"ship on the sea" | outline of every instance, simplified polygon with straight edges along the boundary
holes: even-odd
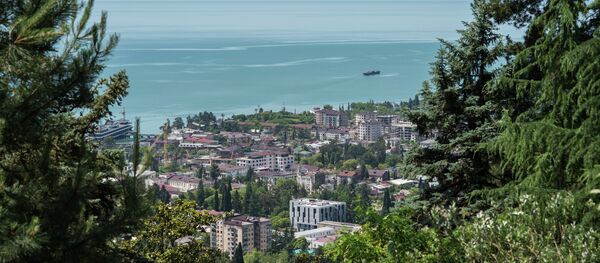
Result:
[[[110,119],[106,121],[104,125],[100,125],[96,130],[90,137],[96,140],[102,140],[111,136],[113,139],[117,139],[129,137],[133,131],[133,127],[131,122],[125,118],[125,113],[123,110],[123,118],[118,120],[112,120]]]
[[[378,70],[371,70],[373,71],[364,72],[363,74],[364,76],[368,76],[379,75],[381,72]]]

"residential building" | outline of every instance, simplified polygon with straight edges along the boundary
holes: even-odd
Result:
[[[383,127],[381,123],[377,121],[368,121],[366,122],[362,122],[358,124],[358,139],[362,141],[373,142],[379,139],[383,134]]]
[[[356,181],[358,176],[358,173],[355,171],[341,171],[336,174],[335,175],[335,183],[338,185],[345,184],[349,184]]]
[[[219,172],[220,172],[222,176],[236,177],[240,176],[244,176],[246,175],[249,168],[247,167],[234,165],[226,164],[223,163],[218,165]]]
[[[354,119],[355,124],[357,125],[363,122],[374,121],[376,120],[376,113],[374,112],[360,112],[355,114]]]
[[[416,141],[418,136],[417,128],[416,125],[411,122],[403,121],[394,121],[392,124],[392,136],[400,139],[404,141]]]
[[[341,112],[329,109],[324,109],[316,108],[312,111],[314,111],[315,117],[315,121],[316,125],[323,127],[330,128],[336,128],[340,126],[345,126],[347,121],[346,115]]]
[[[390,180],[390,174],[388,170],[381,170],[373,169],[369,169],[368,172],[368,176],[371,181],[377,182],[386,181]]]
[[[238,244],[241,244],[244,254],[249,252],[254,249],[265,252],[270,248],[272,231],[271,220],[266,218],[243,215],[239,215],[237,216],[229,217],[221,220],[214,224],[211,231],[211,246],[220,250],[232,257]]]
[[[291,167],[291,170],[296,171],[296,182],[304,188],[307,192],[312,193],[315,189],[316,181],[316,177],[317,173],[322,173],[321,169],[317,166],[307,165],[296,164]]]
[[[296,199],[290,200],[290,211],[289,209],[290,222],[295,231],[303,231],[317,228],[317,224],[322,221],[339,221],[341,222],[346,221],[346,203],[342,202],[316,199],[302,198],[300,199]]]
[[[259,152],[252,152],[248,154],[244,157],[237,158],[236,163],[238,166],[251,167],[256,170],[262,170],[283,171],[287,170],[294,162],[294,155],[286,151],[261,151]]]

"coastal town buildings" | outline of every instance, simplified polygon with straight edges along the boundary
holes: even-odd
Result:
[[[256,170],[286,171],[294,162],[295,157],[287,151],[280,151],[269,151],[249,152],[246,156],[242,157],[236,159],[236,165],[246,167],[251,167]]]
[[[315,124],[322,127],[329,128],[336,128],[340,126],[344,126],[347,125],[347,120],[345,115],[341,112],[330,109],[326,109],[314,108],[313,113],[314,111],[315,117]]]
[[[289,210],[290,222],[295,231],[303,231],[317,228],[317,224],[322,221],[337,221],[342,222],[346,221],[346,203],[342,202],[316,199],[304,198],[296,199],[290,200]]]
[[[272,227],[270,219],[245,215],[237,215],[239,216],[228,217],[218,221],[214,224],[211,230],[211,247],[216,248],[222,251],[232,257],[238,244],[241,244],[244,253],[248,253],[254,249],[256,250],[265,252],[270,248],[271,244]]]
[[[362,141],[373,142],[377,140],[382,136],[383,136],[383,127],[381,123],[377,121],[365,121],[367,122],[362,122],[358,124],[358,139]]]

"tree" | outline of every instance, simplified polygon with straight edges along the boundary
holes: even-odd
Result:
[[[243,206],[240,194],[239,194],[238,190],[235,190],[233,194],[232,203],[232,207],[234,212],[239,213],[243,212]]]
[[[198,207],[203,208],[206,195],[203,182],[202,179],[198,181],[200,182],[199,183],[196,192],[196,202]]]
[[[235,249],[233,257],[231,262],[234,263],[244,263],[243,252],[241,243],[238,243]]]
[[[6,261],[76,261],[83,257],[112,262],[116,252],[110,248],[107,242],[126,233],[139,222],[134,218],[128,218],[132,199],[141,198],[141,193],[132,189],[142,184],[135,178],[130,178],[124,168],[124,154],[119,151],[98,151],[95,144],[86,139],[101,120],[110,116],[110,109],[121,102],[129,86],[127,75],[122,71],[106,78],[98,79],[105,67],[105,62],[118,42],[118,36],[106,34],[107,14],[102,12],[97,23],[90,24],[93,3],[70,0],[53,1],[2,1],[0,9],[0,164],[0,226],[0,258]]]
[[[220,172],[218,166],[216,164],[212,164],[211,167],[209,174],[210,177],[214,180],[218,179],[219,175],[220,177]]]
[[[144,221],[143,227],[135,233],[136,238],[123,241],[119,244],[132,258],[141,261],[172,262],[213,262],[218,259],[223,260],[223,256],[218,250],[205,246],[200,238],[201,230],[201,225],[209,225],[216,222],[217,218],[205,212],[200,212],[195,209],[196,205],[194,201],[184,200],[179,200],[170,205],[160,204],[154,208],[155,214]],[[183,237],[191,237],[190,242],[184,245],[179,245],[176,241]]]
[[[172,127],[179,129],[182,129],[184,126],[185,125],[182,118],[180,117],[176,117],[173,122],[172,125]]]
[[[205,170],[204,166],[200,166],[196,172],[195,175],[196,177],[202,180],[204,178]]]
[[[383,203],[382,214],[388,214],[393,205],[391,198],[390,193],[388,189],[385,189],[384,192]]]
[[[248,182],[248,183],[253,181],[255,176],[255,173],[253,168],[251,167],[249,167],[246,174],[246,180],[244,181]]]
[[[367,168],[365,164],[362,164],[360,167],[359,176],[359,180],[365,180],[369,179],[369,173]]]
[[[255,187],[254,183],[248,183],[245,190],[244,203],[243,207],[244,209],[244,213],[253,216],[258,216],[260,213],[258,203],[259,201],[254,191]]]
[[[228,183],[222,184],[221,188],[222,190],[222,196],[221,209],[223,211],[231,211],[232,207],[231,192],[231,182],[229,181],[226,182]]]
[[[213,209],[216,211],[220,211],[220,203],[218,190],[215,190],[214,197],[214,202]]]
[[[160,191],[160,200],[164,203],[170,203],[171,199],[171,195],[166,189],[164,185],[162,185]]]
[[[416,124],[420,134],[431,134],[436,131],[436,144],[432,147],[420,149],[408,156],[409,163],[417,165],[424,173],[436,178],[441,185],[440,190],[444,195],[443,202],[453,202],[466,199],[456,198],[476,189],[480,189],[498,183],[489,173],[489,164],[495,157],[480,150],[481,144],[496,135],[495,125],[500,115],[493,97],[486,96],[486,88],[493,76],[494,64],[507,53],[506,49],[489,14],[485,10],[484,1],[475,1],[472,5],[473,21],[464,23],[465,29],[458,31],[461,37],[455,42],[441,41],[442,45],[431,68],[431,83],[425,82],[421,93],[422,99],[418,109],[409,112],[409,118]]]

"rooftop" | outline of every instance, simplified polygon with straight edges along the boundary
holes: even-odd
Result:
[[[311,206],[317,206],[315,207],[323,206],[334,205],[343,204],[347,204],[344,202],[318,199],[304,198],[299,198],[301,199],[296,199],[290,200],[298,205]]]

